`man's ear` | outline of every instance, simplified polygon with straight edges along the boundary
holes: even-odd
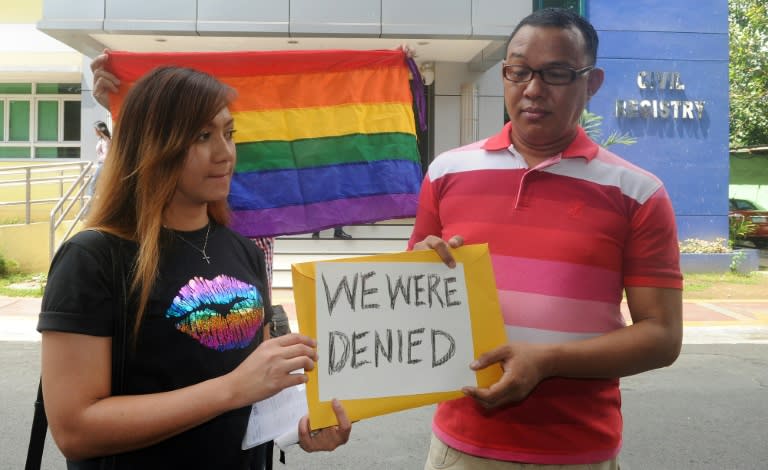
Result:
[[[588,81],[588,94],[590,98],[595,95],[600,88],[604,80],[604,70],[600,68],[596,68],[589,72]]]

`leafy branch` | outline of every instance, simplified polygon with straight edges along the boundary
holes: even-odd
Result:
[[[637,139],[628,133],[620,133],[614,130],[607,138],[601,141],[602,133],[602,127],[603,117],[594,113],[584,110],[581,115],[579,121],[580,126],[584,129],[588,136],[597,142],[602,146],[606,148],[616,144],[627,145],[631,145],[637,143]]]

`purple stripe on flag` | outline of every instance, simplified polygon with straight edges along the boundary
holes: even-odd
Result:
[[[426,106],[425,87],[418,66],[413,58],[409,57],[405,60],[413,77],[412,86],[412,90],[417,111],[418,116],[419,128],[421,131],[425,131],[427,127],[426,120]]]
[[[247,237],[272,236],[308,233],[338,226],[373,222],[390,219],[411,217],[415,216],[418,200],[418,194],[387,194],[349,199],[342,199],[318,203],[257,210],[240,210],[233,213],[231,228]]]

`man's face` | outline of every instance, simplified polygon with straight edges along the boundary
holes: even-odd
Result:
[[[503,78],[505,105],[513,126],[512,139],[515,144],[533,149],[554,150],[558,152],[565,148],[575,135],[579,117],[590,96],[596,92],[602,82],[602,70],[597,69],[578,76],[569,85],[551,85],[544,82],[539,74],[534,74],[531,81],[524,83],[516,83]],[[555,66],[579,69],[594,64],[586,54],[584,39],[576,28],[536,27],[526,25],[517,32],[509,44],[505,63],[526,66],[536,70]]]

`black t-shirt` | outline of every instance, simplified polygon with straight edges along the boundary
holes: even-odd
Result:
[[[125,394],[144,394],[174,390],[229,373],[262,342],[264,324],[272,319],[263,254],[252,242],[223,226],[211,225],[205,252],[210,258],[210,265],[192,245],[203,248],[207,228],[192,232],[164,233],[158,278],[152,291],[134,347],[132,334],[135,315],[135,301],[129,302],[127,321],[129,335],[125,366]],[[113,312],[119,312],[119,292],[115,292],[110,245],[118,240],[93,231],[82,231],[64,243],[55,256],[50,269],[38,325],[38,331],[51,330],[101,336],[113,336]],[[251,407],[244,407],[221,415],[201,425],[158,444],[118,456],[119,468],[248,468],[253,452],[240,450]],[[132,268],[137,249],[136,243],[121,241],[126,273]],[[177,234],[192,243],[184,242]]]

